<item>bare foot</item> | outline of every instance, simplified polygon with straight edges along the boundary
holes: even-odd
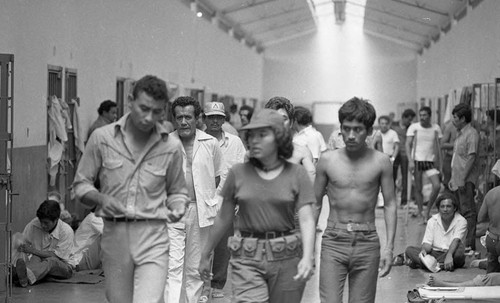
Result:
[[[434,287],[451,287],[453,286],[452,283],[446,282],[441,280],[437,278],[432,275],[429,275],[429,281],[428,279],[427,285]]]

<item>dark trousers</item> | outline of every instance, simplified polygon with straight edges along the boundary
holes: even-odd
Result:
[[[488,256],[487,273],[496,272],[500,272],[500,264],[498,259],[500,255],[500,237],[499,235],[493,234],[490,232],[486,238],[486,246],[488,254]]]
[[[471,247],[472,251],[476,249],[475,244],[475,239],[477,219],[477,212],[476,205],[474,200],[475,186],[472,182],[466,182],[464,188],[458,190],[454,192],[459,202],[460,208],[460,213],[467,221],[467,233],[465,243],[465,247]]]
[[[422,250],[420,247],[410,246],[405,250],[406,257],[412,260],[415,268],[425,268],[425,265],[420,261],[419,254]],[[464,266],[465,262],[465,247],[461,240],[458,246],[453,255],[454,268],[460,268]],[[446,256],[446,252],[432,250],[430,254],[435,258],[436,258],[437,262],[443,264],[445,260]]]
[[[401,204],[403,205],[407,204],[408,190],[408,158],[404,155],[398,155],[395,159],[393,166],[393,176],[395,181],[397,177],[398,168],[400,165],[401,169],[401,176],[402,180],[401,186],[402,184],[401,199]]]
[[[214,256],[212,268],[213,275],[213,279],[211,281],[211,287],[219,290],[223,289],[226,283],[227,279],[227,275],[230,257],[231,257],[230,251],[228,248],[228,238],[234,234],[234,229],[232,225],[226,232],[223,237],[214,250]]]

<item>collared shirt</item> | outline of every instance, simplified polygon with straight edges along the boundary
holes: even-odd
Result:
[[[219,146],[223,155],[224,172],[222,176],[221,175],[221,180],[217,189],[217,192],[220,196],[220,193],[224,185],[229,170],[234,164],[239,163],[243,163],[245,158],[246,150],[240,138],[239,137],[226,132],[222,132],[222,138],[219,142]],[[221,198],[220,202],[222,202],[222,196]]]
[[[326,144],[322,135],[311,125],[309,125],[300,131],[295,135],[293,139],[294,143],[305,146],[307,146],[311,153],[314,159],[319,159],[321,153],[327,149]]]
[[[98,191],[94,186],[95,179],[100,178],[101,193],[114,197],[126,207],[126,217],[130,218],[167,219],[167,206],[174,202],[181,202],[185,203],[188,199],[186,185],[182,168],[183,163],[182,144],[178,139],[168,135],[161,125],[157,124],[140,155],[134,156],[129,150],[125,143],[125,123],[129,116],[128,113],[116,122],[97,129],[89,141],[80,161],[75,177],[73,188],[77,198],[81,199],[91,191]],[[96,212],[96,216],[105,216],[99,207]],[[114,217],[123,217],[123,214],[116,213]]]
[[[328,141],[328,145],[329,149],[333,150],[345,147],[345,143],[343,139],[342,134],[340,130],[335,130],[337,131],[332,132],[330,136]]]
[[[105,126],[113,122],[114,121],[109,121],[109,120],[100,115],[94,122],[91,126],[88,132],[87,139],[88,140],[93,132],[97,129],[101,127]]]
[[[73,246],[74,233],[71,227],[66,223],[59,219],[56,226],[52,232],[48,233],[42,229],[39,219],[36,217],[27,224],[23,232],[23,235],[27,241],[31,242],[34,248],[38,250],[53,252],[63,261],[68,262]]]
[[[454,239],[459,239],[463,242],[465,238],[467,231],[467,223],[466,219],[457,212],[455,212],[455,215],[447,231],[443,227],[440,213],[436,214],[431,217],[427,223],[426,230],[423,238],[422,243],[427,243],[431,245],[433,249],[441,251],[449,250],[449,247]]]
[[[467,182],[477,183],[479,172],[478,157],[479,135],[476,129],[472,127],[470,123],[468,123],[459,131],[454,143],[453,155],[451,164],[452,170],[451,181],[457,186],[463,186]],[[467,161],[475,154],[475,159],[471,169],[468,175],[465,175],[465,168]]]
[[[202,131],[197,129],[193,145],[192,156],[192,173],[195,192],[199,223],[199,227],[205,227],[213,225],[215,218],[220,207],[218,203],[219,200],[216,193],[215,177],[223,175],[223,156],[216,138]],[[183,162],[183,170],[186,171],[187,155],[181,143]],[[170,134],[175,138],[180,139],[177,131]]]

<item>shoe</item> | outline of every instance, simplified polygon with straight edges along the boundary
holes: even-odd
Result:
[[[28,278],[26,265],[23,259],[18,259],[16,262],[15,270],[20,286],[24,288],[28,286]]]
[[[420,295],[418,291],[419,290],[413,289],[415,290],[408,291],[407,298],[409,303],[427,303],[427,300],[423,299]]]
[[[224,293],[222,289],[219,289],[213,288],[212,293],[212,298],[224,298]]]
[[[204,287],[202,291],[202,293],[198,300],[198,303],[207,303],[211,301],[210,299],[212,295],[212,288],[207,287],[207,288]]]
[[[405,264],[404,255],[404,253],[402,253],[398,255],[393,258],[393,260],[392,265],[395,266],[401,266]]]

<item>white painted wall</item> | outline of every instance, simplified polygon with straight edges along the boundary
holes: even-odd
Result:
[[[441,35],[440,40],[425,51],[418,59],[418,70],[417,93],[418,97],[434,97],[443,96],[453,89],[478,83],[494,82],[495,77],[500,77],[500,1],[494,0],[486,0],[474,9],[468,7],[467,15],[456,24],[452,28],[446,35]]]
[[[333,22],[323,30],[321,26],[317,32],[283,43],[269,47],[265,53],[263,98],[267,99],[275,95],[282,95],[288,97],[293,103],[309,105],[316,101],[338,101],[343,102],[355,96],[371,99],[379,115],[397,111],[396,104],[402,102],[416,102],[416,53],[399,45],[364,34],[360,25],[347,23],[342,26],[336,26]]]
[[[47,68],[48,64],[78,69],[78,95],[82,101],[81,111],[85,130],[97,116],[96,108],[103,99],[115,99],[116,77],[126,77],[137,79],[146,74],[154,74],[166,80],[175,82],[186,88],[205,88],[211,92],[242,97],[260,98],[262,93],[263,57],[230,37],[208,21],[194,17],[189,8],[177,0],[150,0],[146,1],[124,0],[46,0],[42,1],[0,0],[0,53],[10,53],[15,55],[15,136],[14,147],[42,145],[46,144],[46,114]]]

